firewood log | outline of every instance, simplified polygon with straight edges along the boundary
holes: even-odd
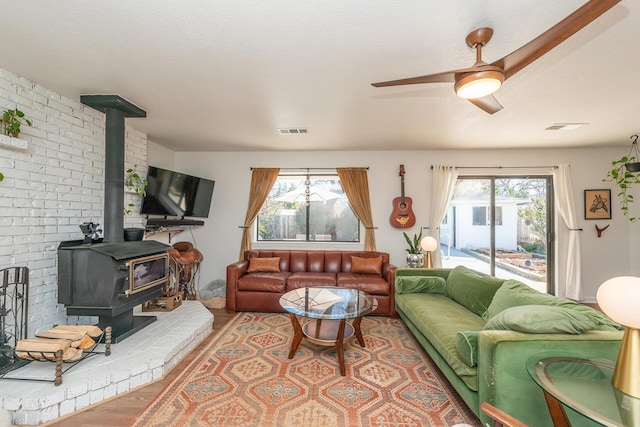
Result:
[[[73,345],[72,343],[72,347],[75,347],[82,350],[85,349],[92,347],[96,343],[94,339],[87,335],[85,335],[85,337],[77,344],[79,345]]]
[[[83,352],[81,349],[72,347],[70,347],[64,351],[63,356],[63,361],[67,362],[71,362],[79,360],[82,356]]]
[[[45,332],[36,332],[34,336],[42,338],[59,339],[65,339],[70,340],[73,342],[77,341],[79,343],[86,335],[86,333],[82,331],[77,331],[55,328]]]
[[[94,338],[98,337],[102,334],[102,330],[98,326],[90,325],[59,325],[53,328],[55,329],[59,329],[57,328],[76,331],[82,331],[87,333],[90,337]]]
[[[43,357],[51,360],[55,360],[55,352],[58,350],[65,350],[69,348],[71,343],[70,340],[60,339],[34,338],[32,339],[27,339],[19,340],[16,346],[15,351],[17,356],[24,359],[32,359],[39,360]]]

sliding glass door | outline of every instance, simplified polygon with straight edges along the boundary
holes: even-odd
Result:
[[[440,238],[443,254],[443,267],[462,265],[501,278],[514,278],[542,292],[554,293],[553,270],[552,214],[552,189],[550,176],[471,176],[458,178],[454,195],[440,229]]]

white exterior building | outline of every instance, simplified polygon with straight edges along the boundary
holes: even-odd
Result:
[[[441,244],[446,245],[459,249],[469,249],[488,248],[490,244],[490,230],[491,220],[489,195],[474,195],[457,198],[451,201],[447,214],[440,228]],[[518,250],[518,206],[529,203],[529,199],[513,198],[496,196],[495,231],[496,240],[495,245],[497,249]]]

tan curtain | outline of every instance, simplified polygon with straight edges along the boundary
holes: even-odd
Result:
[[[250,192],[247,210],[243,228],[244,228],[239,257],[241,261],[244,257],[244,252],[251,249],[251,227],[270,192],[280,172],[280,168],[253,168],[252,175]]]
[[[364,250],[369,251],[376,251],[375,235],[371,210],[367,170],[364,168],[336,168],[337,172],[344,190],[348,198],[351,207],[355,214],[364,225],[366,229],[364,245]]]

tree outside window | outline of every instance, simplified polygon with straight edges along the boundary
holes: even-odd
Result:
[[[307,176],[292,176],[283,175],[279,176],[257,218],[257,241],[279,241],[290,240],[313,241],[360,242],[359,229],[359,221],[350,208],[347,197],[343,190],[337,175],[321,176],[310,176],[307,184]]]

